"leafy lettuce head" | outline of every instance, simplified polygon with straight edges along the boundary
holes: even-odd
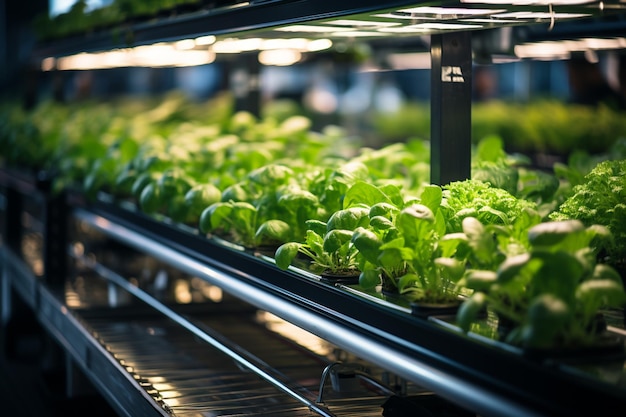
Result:
[[[503,189],[491,186],[489,183],[478,180],[469,179],[462,181],[452,182],[444,187],[441,207],[447,222],[447,233],[462,232],[462,222],[465,217],[475,217],[484,224],[512,224],[525,208],[536,209],[536,204],[527,200],[519,199]]]
[[[598,224],[607,227],[611,232],[614,238],[614,244],[606,250],[615,262],[626,262],[626,159],[620,160],[609,160],[598,163],[584,178],[583,182],[573,187],[573,194],[563,202],[559,209],[548,216],[553,220],[577,219],[581,221],[587,226]]]

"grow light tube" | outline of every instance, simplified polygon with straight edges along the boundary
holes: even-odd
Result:
[[[324,24],[334,25],[341,26],[364,27],[374,28],[381,27],[397,26],[402,24],[398,22],[391,22],[369,21],[361,20],[339,19],[341,20],[336,20],[324,22]]]
[[[477,9],[460,9],[440,8],[442,12],[438,14],[426,12],[427,13],[407,13],[397,12],[377,14],[373,15],[372,17],[391,19],[414,20],[452,20],[466,18],[470,18],[476,16],[490,16],[499,13],[504,13],[508,11],[503,9],[496,10],[488,9],[489,10]]]
[[[126,67],[179,67],[203,65],[213,63],[216,57],[214,52],[203,50],[179,50],[172,44],[156,44],[152,45],[94,53],[83,53],[57,58],[49,57],[43,60],[41,65],[42,71],[49,71],[54,69],[65,70],[84,70]]]
[[[423,69],[431,69],[431,57],[429,52],[415,52],[413,53],[397,53],[391,54],[387,57],[387,61],[394,70]]]
[[[579,52],[599,50],[617,50],[626,48],[626,38],[621,37],[617,38],[588,38],[558,41],[547,41],[522,44],[515,46],[515,55],[520,58],[543,59],[548,59],[552,58],[561,59],[566,59],[570,57],[572,52]]]
[[[63,70],[88,70],[127,67],[179,67],[203,65],[213,63],[219,53],[226,54],[233,54],[251,51],[288,51],[290,58],[286,59],[287,54],[283,53],[283,58],[280,58],[278,53],[266,54],[265,61],[275,63],[271,65],[288,65],[299,61],[302,53],[322,51],[333,46],[331,39],[323,38],[311,40],[303,38],[275,39],[257,38],[233,38],[217,40],[215,36],[205,36],[194,39],[186,39],[170,43],[162,43],[91,53],[86,52],[59,58],[51,57],[44,58],[41,62],[42,71]],[[350,37],[360,35],[348,29]]]
[[[586,17],[590,17],[593,15],[589,13],[576,13],[554,12],[544,12],[522,11],[516,12],[506,12],[492,15],[492,17],[500,19],[501,18],[507,19],[512,18],[523,20],[538,20],[561,19],[574,19]]]
[[[325,33],[330,32],[349,31],[353,30],[352,28],[342,27],[319,26],[313,25],[292,25],[274,29],[274,30],[284,32],[292,32],[315,33]]]
[[[296,50],[292,49],[274,49],[270,50],[265,50],[260,52],[258,56],[258,60],[262,65],[271,66],[287,66],[292,65],[300,61],[302,57],[302,53]]]
[[[398,10],[399,13],[404,13],[409,14],[411,18],[418,18],[427,17],[439,19],[449,16],[453,18],[457,18],[469,16],[494,14],[495,13],[505,12],[506,10],[483,9],[463,8],[441,7],[418,7]]]
[[[556,6],[565,5],[563,6],[572,5],[576,5],[587,4],[597,2],[597,0],[460,0],[461,3],[472,4],[484,4],[505,5],[522,6],[541,5],[550,6],[548,5]]]
[[[350,30],[352,31],[342,32],[344,31],[331,33],[331,37],[376,37],[387,36],[387,34],[381,31],[371,32],[373,31],[362,31]]]

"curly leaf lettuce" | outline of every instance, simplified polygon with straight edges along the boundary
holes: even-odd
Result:
[[[626,258],[626,160],[608,160],[599,163],[584,177],[584,181],[573,188],[573,194],[562,203],[558,210],[548,216],[553,220],[578,219],[586,225],[599,224],[608,228],[614,236],[614,241],[607,249],[608,254],[616,262],[624,262]]]
[[[447,233],[462,232],[462,222],[465,217],[474,216],[484,224],[512,224],[525,209],[536,209],[536,203],[516,198],[505,190],[494,187],[485,182],[474,179],[454,182],[444,186],[442,207],[443,214],[447,221]]]

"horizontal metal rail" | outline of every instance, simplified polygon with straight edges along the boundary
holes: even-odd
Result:
[[[241,271],[238,277],[224,272],[218,268],[198,260],[162,243],[149,238],[136,231],[81,208],[74,208],[74,217],[88,224],[111,238],[118,240],[144,253],[159,259],[184,272],[199,277],[233,295],[245,300],[256,307],[270,312],[358,356],[419,385],[474,411],[491,416],[515,416],[526,417],[542,415],[511,399],[423,362],[418,359],[393,348],[393,344],[405,344],[398,337],[391,334],[387,334],[389,343],[385,343],[353,330],[350,326],[342,324],[351,319],[337,312],[334,320],[290,301],[287,296],[281,297],[245,282],[246,274]],[[146,302],[173,318],[179,319],[175,313],[142,292]],[[123,285],[139,295],[137,288],[124,281]],[[372,334],[381,334],[381,329],[371,328]],[[359,323],[364,330],[368,328],[367,323]],[[220,265],[219,261],[215,260],[214,265]],[[230,269],[225,264],[224,269]],[[188,322],[181,322],[186,326]],[[189,330],[196,331],[195,327]]]
[[[248,369],[274,386],[305,405],[311,410],[324,417],[335,417],[332,413],[324,407],[319,405],[297,392],[275,376],[268,372],[233,349],[212,336],[186,318],[160,302],[147,293],[131,283],[123,277],[99,263],[85,256],[73,256],[94,271],[101,277],[123,289],[179,325],[197,337],[225,354],[240,365]]]

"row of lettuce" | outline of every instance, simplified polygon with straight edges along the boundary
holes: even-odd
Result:
[[[527,102],[514,102],[503,100],[493,100],[482,102],[475,102],[472,107],[472,137],[477,140],[489,135],[496,135],[502,138],[507,150],[531,155],[566,156],[577,150],[584,150],[592,154],[602,153],[613,146],[620,136],[619,132],[626,132],[626,119],[623,114],[623,110],[616,109],[607,104],[592,106],[568,103],[554,99],[543,98]],[[399,111],[371,115],[371,125],[375,130],[378,140],[383,139],[389,142],[412,136],[428,138],[430,134],[430,116],[429,103],[415,102],[406,102]]]
[[[194,227],[202,234],[246,247],[269,249],[279,269],[299,267],[315,273],[358,274],[357,290],[388,293],[412,302],[437,303],[461,302],[456,322],[465,332],[477,327],[487,310],[511,324],[503,340],[527,348],[554,348],[595,344],[602,332],[599,310],[624,307],[623,267],[626,256],[626,143],[618,139],[602,156],[574,151],[566,164],[556,163],[551,172],[534,169],[525,157],[505,152],[500,136],[485,136],[472,151],[472,178],[440,186],[429,184],[429,143],[416,139],[371,149],[335,125],[313,132],[310,119],[297,115],[267,114],[260,118],[244,112],[235,112],[221,99],[199,105],[174,95],[160,101],[128,99],[114,103],[69,105],[45,102],[28,112],[9,102],[0,107],[0,150],[4,166],[52,172],[55,192],[77,188],[90,199],[104,193],[157,219]]]

